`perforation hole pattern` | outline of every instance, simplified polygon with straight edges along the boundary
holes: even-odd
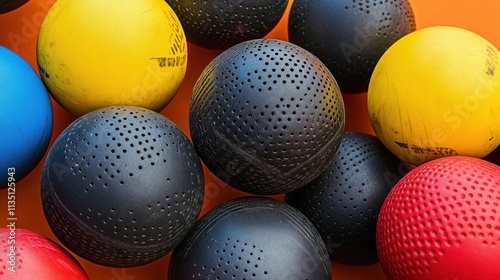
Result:
[[[193,1],[187,0],[165,0],[176,13],[183,26],[187,40],[200,46],[215,49],[226,49],[238,43],[248,40],[262,38],[275,27],[283,15],[287,6],[288,0],[255,0],[251,1],[237,0],[214,0],[210,1],[202,0]]]
[[[243,279],[247,280],[266,279],[294,279],[331,280],[331,270],[328,255],[319,235],[312,224],[297,210],[282,202],[272,199],[260,197],[244,197],[231,200],[218,206],[201,218],[190,233],[174,251],[169,266],[169,279],[173,280],[182,279]]]
[[[210,170],[232,186],[252,193],[267,194],[283,193],[299,187],[311,180],[319,174],[333,156],[339,145],[344,126],[344,107],[343,100],[335,80],[329,71],[317,58],[298,46],[283,41],[266,39],[258,39],[239,44],[229,49],[213,60],[204,70],[194,87],[190,107],[190,128],[193,142],[201,158]]]
[[[385,198],[394,185],[405,173],[407,167],[394,155],[374,136],[356,132],[345,132],[340,147],[333,159],[321,175],[303,187],[286,195],[286,202],[298,209],[307,216],[319,231],[329,251],[331,258],[337,262],[352,265],[367,265],[378,261],[375,238],[376,225],[379,211]]]
[[[291,10],[288,25],[289,41],[310,51],[321,59],[330,70],[336,78],[341,90],[345,93],[354,93],[366,91],[371,74],[376,64],[382,55],[395,41],[416,29],[414,14],[409,1],[405,0],[340,0],[336,1],[322,0],[311,1],[305,0],[295,0]],[[328,30],[328,36],[325,36],[324,30]]]
[[[95,111],[79,118],[61,133],[51,149],[45,163],[42,179],[42,200],[45,214],[51,227],[58,238],[67,246],[83,257],[102,264],[112,266],[132,266],[157,259],[172,249],[194,223],[200,212],[203,199],[204,183],[201,164],[192,145],[180,129],[163,116],[145,108],[127,107],[110,107]]]
[[[382,207],[377,228],[377,241],[381,264],[386,272],[393,278],[427,278],[435,273],[431,268],[438,266],[442,268],[439,275],[454,275],[464,261],[476,251],[484,253],[489,252],[497,256],[500,243],[500,167],[479,159],[455,156],[438,159],[419,166],[398,182]],[[470,278],[475,278],[481,273],[493,279],[499,263],[496,257],[481,259],[481,266],[493,269],[468,270],[475,274]],[[469,276],[461,275],[465,279]]]

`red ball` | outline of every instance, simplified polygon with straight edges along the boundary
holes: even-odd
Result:
[[[382,267],[388,279],[500,279],[500,167],[480,159],[467,157],[455,156],[437,159],[417,167],[401,179],[390,192],[382,207],[377,224],[377,248]]]
[[[34,279],[41,280],[65,280],[69,279],[76,280],[88,280],[89,278],[77,260],[63,248],[53,241],[43,236],[31,231],[23,229],[16,229],[14,224],[10,227],[0,228],[0,279],[19,280],[30,280]]]

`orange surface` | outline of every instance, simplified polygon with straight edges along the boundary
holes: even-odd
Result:
[[[496,47],[500,47],[500,34],[497,29],[500,24],[500,1],[486,0],[471,1],[467,0],[411,0],[416,18],[417,28],[439,25],[449,25],[464,28],[477,33],[493,43]],[[33,0],[15,11],[0,16],[0,44],[20,54],[36,69],[36,40],[39,28],[47,11],[55,0]],[[55,239],[44,218],[39,191],[44,158],[37,167],[29,176],[17,183],[16,205],[17,227],[35,231],[50,238]],[[203,69],[220,51],[207,50],[189,44],[189,54],[187,75],[180,90],[175,98],[161,113],[179,125],[184,132],[188,133],[188,107],[190,94],[194,84]],[[98,266],[77,257],[91,279],[132,280],[166,279],[169,255],[163,258],[148,265],[136,268],[120,269]],[[369,121],[366,106],[366,93],[354,95],[344,95],[346,110],[346,130],[373,133]],[[245,194],[226,186],[206,170],[206,194],[203,213],[224,201]],[[355,267],[333,264],[333,280],[385,279],[379,264],[361,267]],[[75,117],[66,112],[57,104],[53,102],[55,124],[51,144],[68,124],[74,121]],[[266,37],[287,40],[286,25],[287,17],[285,16],[278,26]],[[7,192],[3,189],[0,193],[0,221],[7,221]]]

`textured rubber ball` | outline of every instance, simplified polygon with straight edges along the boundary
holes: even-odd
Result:
[[[408,0],[393,0],[389,1],[371,0],[317,0],[313,1],[305,0],[295,0],[292,6],[288,23],[288,33],[290,42],[300,45],[320,58],[331,71],[337,80],[343,93],[351,93],[366,92],[371,75],[376,64],[385,51],[400,38],[416,29],[413,11]]]
[[[378,214],[387,195],[394,185],[409,169],[375,137],[371,135],[354,132],[346,132],[344,136],[339,149],[330,164],[321,175],[305,186],[286,195],[285,201],[305,214],[318,230],[322,237],[332,260],[336,262],[351,265],[368,265],[378,261],[375,236]]]
[[[27,3],[30,0],[0,0],[0,14],[4,14],[15,10]]]
[[[88,276],[76,259],[71,254],[58,244],[44,236],[26,229],[15,228],[15,224],[0,229],[0,262],[2,266],[0,269],[0,279],[19,280],[35,279],[42,280],[65,280],[69,279],[80,280],[89,280]]]
[[[269,198],[257,197],[244,197],[234,199],[219,205],[201,218],[183,242],[173,251],[168,270],[170,280],[201,279],[300,279],[330,280],[332,276],[330,263],[326,248],[318,232],[307,218],[296,209],[280,201]]]
[[[222,180],[233,187],[253,194],[278,194],[294,190],[309,182],[322,172],[336,152],[340,143],[344,127],[344,105],[341,93],[331,72],[314,56],[307,51],[293,44],[283,41],[267,39],[257,39],[241,43],[227,50],[213,60],[203,71],[194,87],[191,99],[189,113],[190,129],[193,143],[201,158],[209,169]]]
[[[0,136],[0,171],[0,189],[6,188],[13,185],[28,175],[40,162],[48,148],[53,128],[53,111],[48,92],[37,73],[24,59],[14,52],[0,45]]]
[[[138,106],[159,112],[175,97],[183,81],[187,66],[187,42],[180,22],[174,12],[164,0],[134,0],[112,1],[90,0],[83,1],[75,0],[57,0],[47,13],[40,28],[37,44],[37,60],[42,79],[54,99],[64,108],[77,117],[97,109],[109,106]]]
[[[287,7],[288,0],[255,0],[251,1],[239,0],[213,0],[209,1],[171,0],[165,0],[176,13],[184,28],[187,40],[192,43],[202,47],[214,49],[226,49],[238,43],[248,40],[262,38],[274,28],[282,17]]]
[[[500,167],[486,161],[472,157],[452,156],[430,161],[414,169],[406,175],[395,185],[382,206],[377,227],[377,246],[382,267],[388,279],[500,279],[500,246]]]
[[[204,179],[201,164],[192,145],[180,129],[162,115],[144,108],[124,106],[100,109],[80,117],[61,133],[50,150],[43,169],[41,190],[43,209],[49,225],[56,236],[66,247],[81,257],[100,265],[116,267],[129,267],[143,265],[160,258],[172,250],[182,239],[198,218],[202,206],[204,190]]]
[[[500,142],[500,64],[500,52],[495,46],[479,35],[461,28],[446,26],[434,26],[420,29],[405,36],[392,45],[384,54],[377,64],[370,81],[367,97],[368,111],[372,126],[378,137],[385,146],[400,158],[415,166],[440,157],[458,155],[482,158],[496,148]]]

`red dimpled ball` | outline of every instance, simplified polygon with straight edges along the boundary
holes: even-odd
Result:
[[[476,158],[453,156],[434,160],[417,167],[401,179],[390,192],[383,205],[377,225],[377,246],[381,265],[388,279],[483,279],[500,279],[500,166]]]
[[[89,278],[77,260],[63,248],[53,241],[37,233],[24,229],[17,229],[13,227],[8,227],[0,228],[0,279],[19,280],[31,280],[35,279],[40,280],[88,280]]]

